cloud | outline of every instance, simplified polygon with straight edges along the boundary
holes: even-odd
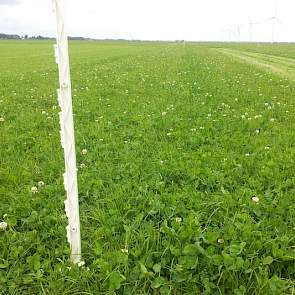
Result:
[[[22,1],[18,0],[0,0],[0,5],[16,5],[20,3]]]

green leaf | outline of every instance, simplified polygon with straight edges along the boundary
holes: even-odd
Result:
[[[207,235],[207,239],[209,243],[213,243],[216,242],[220,235],[218,232],[208,232]]]
[[[158,277],[152,282],[151,287],[154,289],[156,289],[160,287],[164,284],[165,284],[165,279],[161,277]]]
[[[4,261],[4,262],[0,264],[0,269],[4,269],[9,267],[9,262],[8,261]]]
[[[225,266],[229,267],[230,266],[234,265],[235,261],[235,259],[228,254],[227,253],[223,253],[223,258]]]
[[[282,292],[286,284],[286,282],[282,279],[275,275],[269,280],[269,285],[270,289],[273,293],[271,294],[283,294],[283,292]]]
[[[172,246],[170,246],[170,251],[172,255],[176,256],[180,256],[181,254],[181,250],[179,248]]]
[[[206,251],[198,244],[189,244],[185,246],[183,250],[183,254],[186,255],[191,256],[195,256],[199,254],[202,254]]]
[[[32,255],[34,256],[29,256],[27,259],[28,264],[30,267],[32,269],[36,271],[39,269],[40,269],[41,264],[40,261],[40,256],[37,254]]]
[[[120,289],[121,285],[122,282],[125,281],[126,278],[118,272],[113,272],[109,277],[109,289],[113,291],[113,290],[117,290]]]
[[[197,267],[198,261],[196,256],[181,256],[179,259],[179,264],[184,267],[182,268],[189,269],[193,269]]]
[[[211,257],[211,258],[214,265],[219,266],[223,264],[223,259],[221,255],[218,255],[216,254]]]
[[[160,290],[159,289],[161,295],[167,295],[171,294],[171,293],[170,289],[168,285],[165,285],[161,287]]]
[[[154,272],[156,273],[160,273],[161,269],[161,264],[155,264],[153,267]]]
[[[188,244],[190,245],[186,245],[183,250],[183,254],[186,255],[188,255],[193,256],[197,254],[197,247],[193,244]]]
[[[265,257],[263,260],[263,264],[268,265],[272,263],[273,261],[273,257],[269,256]]]
[[[144,264],[140,263],[142,264],[140,264],[141,272],[145,274],[149,272],[148,271]]]
[[[237,295],[242,295],[246,294],[246,290],[247,291],[245,287],[244,287],[242,284],[239,288],[234,290],[234,294]]]
[[[243,258],[239,257],[237,257],[235,264],[235,268],[237,269],[241,269],[243,267],[244,263],[244,262]]]
[[[33,278],[31,276],[27,275],[23,277],[23,284],[29,284],[33,282]]]

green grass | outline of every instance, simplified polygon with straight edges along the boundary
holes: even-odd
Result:
[[[255,53],[242,50],[231,49],[227,48],[216,48],[217,51],[231,56],[239,59],[245,62],[262,68],[282,77],[282,78],[286,78],[292,81],[295,81],[295,59],[292,58],[280,57],[276,55],[271,55],[263,53]]]
[[[85,266],[79,268],[68,263],[69,247],[66,239],[64,205],[65,194],[62,177],[64,170],[62,150],[60,146],[58,112],[56,96],[57,74],[51,42],[5,42],[0,41],[0,116],[5,120],[0,125],[0,220],[8,223],[7,231],[0,231],[0,293],[7,294],[255,294],[294,294],[295,288],[295,234],[295,214],[294,199],[295,187],[294,102],[295,94],[294,83],[254,66],[211,49],[221,44],[199,44],[76,42],[70,43],[73,88],[83,255]],[[264,53],[280,52],[281,45],[268,45]],[[31,194],[31,187],[36,186],[40,180],[45,183],[36,194]],[[244,50],[251,50],[250,45],[239,45]],[[253,196],[260,198],[258,204],[252,201]],[[87,149],[87,154],[82,156],[81,149]]]

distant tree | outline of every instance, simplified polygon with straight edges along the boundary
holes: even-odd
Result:
[[[22,38],[18,35],[12,35],[0,33],[0,39],[20,39]]]

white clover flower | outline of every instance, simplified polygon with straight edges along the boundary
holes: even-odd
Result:
[[[168,112],[162,112],[162,116],[165,116],[167,113]]]
[[[191,131],[194,132],[196,131],[196,128],[192,128]]]
[[[7,228],[8,224],[5,222],[0,222],[0,229],[1,231],[5,231]]]
[[[218,243],[223,244],[224,243],[224,239],[221,238],[217,240]]]
[[[259,134],[260,132],[260,130],[258,128],[255,132],[257,133],[255,134]]]
[[[77,267],[81,267],[85,265],[85,261],[81,261],[80,262],[79,261],[77,265],[79,266]]]
[[[182,222],[182,218],[180,217],[176,217],[175,220],[176,223],[180,224]]]
[[[81,163],[80,166],[81,169],[85,168],[87,166],[83,163]]]
[[[127,253],[129,252],[127,248],[123,248],[122,250],[121,248],[121,252],[125,254],[129,254]]]
[[[39,187],[41,187],[45,185],[46,184],[42,181],[39,181],[38,184]]]
[[[6,120],[2,117],[0,117],[0,122],[4,122]]]
[[[246,153],[245,156],[248,157],[250,156],[250,153]]]
[[[86,155],[88,151],[86,150],[88,149],[82,149],[82,154],[85,155]]]
[[[43,110],[42,113],[43,115],[46,114],[46,111]]]
[[[35,186],[34,185],[31,189],[31,191],[33,194],[38,193],[38,188]]]
[[[270,120],[271,122],[275,122],[273,121],[276,119],[272,118]]]
[[[270,148],[271,147],[267,146],[266,145],[265,150],[269,150]]]
[[[255,196],[254,196],[251,198],[254,203],[258,203],[259,202],[259,198]]]
[[[204,130],[204,127],[202,126],[198,129]]]
[[[164,163],[164,161],[162,160],[160,160],[160,164],[163,165]]]

